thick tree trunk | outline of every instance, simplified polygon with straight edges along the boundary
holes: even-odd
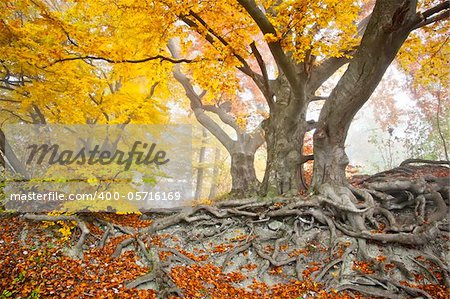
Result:
[[[303,138],[305,133],[303,128],[297,124],[289,129],[286,125],[288,121],[279,118],[276,120],[270,120],[265,128],[266,133],[267,151],[267,162],[265,175],[261,192],[266,193],[272,188],[276,189],[277,194],[297,194],[299,190],[303,187],[303,181],[301,177],[301,168],[303,161],[302,152]]]
[[[324,135],[319,133],[314,135],[314,173],[312,185],[315,189],[323,183],[329,183],[341,185],[345,185],[348,184],[346,177],[345,170],[349,162],[348,158],[346,154],[343,142],[344,138],[341,140]]]
[[[353,118],[353,114],[346,114],[343,116],[333,112],[338,109],[338,104],[331,105],[329,101],[322,109],[319,121],[319,125],[314,133],[313,139],[314,145],[314,162],[313,177],[311,186],[313,192],[316,192],[320,186],[325,183],[330,183],[334,185],[346,186],[348,183],[345,171],[349,161],[345,151],[345,142],[349,128]]]
[[[230,153],[231,157],[231,165],[232,187],[231,194],[239,198],[248,197],[256,195],[258,191],[259,187],[259,183],[256,176],[254,165],[254,153],[235,152]]]
[[[348,164],[348,160],[344,148],[347,133],[354,116],[369,98],[381,80],[386,70],[393,60],[410,32],[412,21],[415,16],[415,1],[399,1],[379,0],[376,4],[357,52],[343,75],[325,103],[321,111],[317,129],[314,135],[314,158],[315,162],[312,189],[317,190],[322,183],[331,183],[341,185],[346,185],[345,169]]]
[[[297,95],[293,92],[284,76],[280,76],[272,85],[274,91],[276,96],[276,102],[273,103],[270,116],[263,124],[267,147],[267,161],[265,174],[260,194],[264,195],[271,191],[270,189],[274,188],[277,194],[283,194],[296,195],[301,189],[305,188],[305,183],[302,176],[303,172],[301,168],[305,160],[303,156],[303,149],[304,137],[307,129],[305,100],[303,94]]]

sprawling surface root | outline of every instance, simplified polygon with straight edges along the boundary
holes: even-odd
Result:
[[[78,258],[83,258],[83,246],[90,232],[85,222],[80,219],[80,217],[74,216],[61,215],[57,216],[40,215],[30,214],[24,215],[25,219],[36,221],[72,221],[76,222],[81,232],[81,234],[77,242],[71,249],[71,256]]]
[[[225,273],[245,273],[245,277],[239,280],[239,286],[248,287],[255,283],[252,278],[267,284],[286,283],[292,279],[318,282],[328,289],[342,290],[386,298],[422,297],[433,298],[425,286],[444,285],[450,289],[448,261],[448,230],[449,180],[447,167],[432,166],[434,173],[436,169],[448,175],[436,177],[425,167],[418,167],[405,164],[396,170],[361,179],[347,186],[322,185],[318,194],[305,198],[280,198],[262,201],[254,199],[220,202],[214,205],[202,205],[171,210],[154,210],[143,214],[141,218],[152,221],[150,225],[139,229],[113,224],[99,217],[91,221],[105,232],[96,245],[103,247],[109,238],[122,235],[126,236],[117,246],[112,256],[119,258],[125,249],[139,251],[143,262],[151,270],[148,274],[126,283],[127,288],[152,288],[159,291],[161,297],[190,295],[189,286],[177,284],[174,274],[182,267],[192,270],[195,265],[216,265]],[[81,232],[80,238],[74,247],[80,258],[89,231],[81,216],[59,216],[25,215],[27,219],[35,221],[54,221],[59,220],[76,221]],[[218,286],[205,283],[204,290],[212,290]]]

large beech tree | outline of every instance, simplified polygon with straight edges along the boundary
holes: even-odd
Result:
[[[302,163],[314,158],[313,191],[324,183],[346,185],[345,171],[348,161],[344,147],[348,129],[354,116],[369,98],[385,72],[413,31],[432,26],[403,47],[404,55],[414,56],[411,52],[426,53],[427,38],[442,45],[438,52],[448,52],[446,21],[450,10],[448,1],[355,1],[351,0],[285,1],[259,1],[249,0],[227,1],[141,1],[119,0],[112,4],[108,1],[79,0],[74,2],[17,0],[3,2],[1,29],[3,53],[1,59],[8,79],[11,70],[22,75],[20,84],[25,86],[33,75],[35,80],[51,77],[55,69],[64,70],[65,66],[80,60],[96,66],[108,64],[121,65],[125,73],[128,65],[152,69],[149,80],[163,86],[181,83],[198,120],[229,149],[232,160],[233,190],[242,197],[254,192],[257,185],[253,167],[254,152],[261,144],[260,134],[251,132],[245,123],[245,117],[224,106],[224,97],[232,106],[244,100],[236,92],[244,89],[242,75],[249,77],[258,94],[253,95],[265,99],[268,112],[261,124],[267,146],[267,167],[260,193],[266,193],[269,186],[275,186],[279,193],[297,193],[304,185],[302,178]],[[318,91],[324,82],[346,64],[347,68],[329,95],[320,95]],[[306,113],[310,102],[319,100],[325,101],[318,122],[307,120]],[[303,148],[305,132],[314,129],[314,157],[304,155]],[[227,136],[209,113],[215,113],[223,123],[234,128],[238,139]],[[176,55],[167,47],[175,37],[178,42]],[[38,100],[20,100],[23,105],[34,108]],[[432,60],[445,60],[445,55],[429,53]]]
[[[315,159],[313,184],[316,186],[325,182],[331,182],[345,185],[345,168],[348,163],[344,148],[344,143],[353,117],[369,98],[381,79],[386,70],[396,56],[411,31],[448,15],[450,2],[444,2],[422,13],[416,13],[416,1],[395,2],[391,1],[377,1],[374,8],[361,42],[345,73],[331,93],[321,112],[317,129],[314,135]]]

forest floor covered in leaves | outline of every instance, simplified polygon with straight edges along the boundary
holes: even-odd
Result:
[[[337,207],[303,198],[289,198],[230,200],[208,205],[200,205],[178,210],[159,210],[141,214],[121,215],[110,213],[86,213],[68,216],[54,215],[4,214],[0,215],[0,298],[276,298],[449,298],[449,262],[450,256],[448,178],[448,167],[428,165],[419,167],[404,167],[370,177],[362,176],[353,178],[352,186],[380,186],[380,178],[388,178],[396,183],[422,180],[430,184],[440,181],[445,187],[439,189],[443,202],[429,197],[412,196],[413,190],[405,191],[405,200],[392,203],[393,197],[384,199],[390,203],[378,206],[382,213],[371,213],[367,219],[369,231],[355,232],[350,230],[351,222],[332,213]],[[375,236],[392,236],[397,242],[378,240]],[[409,219],[413,219],[420,224],[409,228]],[[427,233],[422,233],[422,227],[427,227]]]

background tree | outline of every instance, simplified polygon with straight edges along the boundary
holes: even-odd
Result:
[[[199,123],[203,125],[213,136],[215,136],[228,152],[231,158],[230,167],[230,171],[232,179],[232,184],[231,195],[239,197],[246,197],[257,194],[259,187],[259,183],[256,176],[254,163],[256,150],[264,143],[263,133],[259,127],[255,128],[252,132],[247,132],[246,128],[246,124],[242,123],[244,119],[232,114],[232,105],[230,101],[226,100],[227,94],[221,93],[219,99],[213,99],[213,104],[204,104],[205,98],[208,93],[207,91],[197,92],[191,81],[186,75],[181,72],[179,66],[175,66],[173,72],[174,78],[181,84],[190,103],[190,107]],[[170,41],[168,46],[172,55],[177,59],[180,55],[174,42]],[[224,125],[231,128],[232,132],[227,132],[223,127]],[[208,113],[214,114],[216,118],[212,118]],[[217,119],[221,122],[222,126],[218,123]],[[225,101],[220,100],[225,96]],[[233,97],[239,97],[236,93]]]

